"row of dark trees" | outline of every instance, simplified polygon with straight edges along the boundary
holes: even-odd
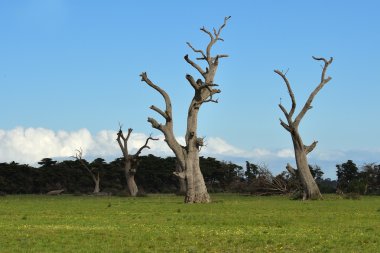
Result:
[[[103,158],[98,158],[91,162],[81,159],[58,162],[46,157],[39,162],[40,167],[34,167],[13,162],[9,163],[0,163],[0,192],[7,194],[43,194],[53,190],[64,189],[66,193],[77,194],[94,193],[97,187],[103,193],[126,196],[130,194],[125,175],[123,157],[108,163]],[[230,162],[221,161],[210,157],[200,157],[200,164],[207,188],[209,192],[236,192],[262,195],[287,194],[300,198],[303,192],[302,184],[297,174],[286,171],[274,176],[266,167],[247,162],[245,168]],[[318,185],[322,193],[348,193],[353,192],[361,194],[380,194],[380,165],[372,164],[365,165],[360,169],[350,160],[337,166],[337,180],[323,179],[323,172],[319,166],[309,166],[310,171]],[[135,179],[139,187],[139,194],[150,193],[182,193],[178,178],[175,174],[177,161],[175,157],[160,158],[153,155],[141,156]],[[99,185],[94,184],[92,173],[98,175]],[[91,174],[87,168],[91,169]]]

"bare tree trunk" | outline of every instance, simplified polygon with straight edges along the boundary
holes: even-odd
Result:
[[[302,141],[299,136],[299,140],[295,142],[294,146],[295,156],[297,166],[298,170],[298,176],[300,180],[303,187],[304,192],[303,196],[303,200],[310,199],[321,199],[322,197],[319,188],[312,175],[310,171],[306,153],[303,147],[301,148],[297,143],[302,143]]]
[[[181,195],[185,195],[186,193],[187,186],[186,185],[186,180],[183,178],[179,178],[179,187],[178,194]]]
[[[136,197],[138,192],[138,188],[136,183],[135,180],[135,174],[136,170],[131,168],[131,162],[129,161],[125,161],[125,173],[127,184],[128,189],[130,194],[132,197]]]
[[[143,149],[147,148],[150,149],[148,145],[149,140],[159,140],[156,138],[152,138],[151,136],[147,138],[145,143],[134,155],[130,155],[128,149],[128,141],[133,130],[134,129],[130,128],[129,127],[127,136],[125,138],[122,130],[122,126],[120,124],[120,128],[117,134],[117,141],[123,154],[124,162],[124,170],[126,178],[128,190],[129,190],[131,196],[133,197],[137,196],[138,190],[137,184],[136,184],[135,180],[135,176],[139,162],[138,158]]]
[[[333,59],[332,57],[328,62],[326,59],[313,57],[315,60],[324,62],[321,76],[321,80],[319,84],[310,95],[305,104],[294,120],[293,117],[296,107],[296,102],[294,94],[285,73],[275,69],[275,73],[282,77],[287,87],[292,104],[291,110],[288,112],[280,102],[279,106],[286,118],[287,122],[286,124],[281,118],[279,123],[290,133],[292,138],[298,172],[298,177],[299,177],[304,190],[303,199],[318,199],[322,198],[319,188],[310,171],[307,158],[307,154],[311,152],[317,145],[317,141],[315,141],[309,146],[304,145],[298,130],[299,125],[306,112],[312,108],[311,103],[316,95],[324,86],[327,83],[331,80],[331,77],[325,77],[328,66],[332,63]],[[288,172],[294,172],[289,165]]]
[[[95,184],[94,190],[93,193],[99,193],[100,191],[100,179],[99,174],[98,172],[97,177],[93,176],[93,180]]]
[[[211,200],[206,187],[203,176],[200,169],[199,162],[199,154],[197,150],[194,150],[193,153],[189,153],[185,160],[186,166],[186,173],[187,190],[185,199],[185,203],[207,203]]]
[[[127,181],[128,189],[132,197],[133,197],[137,196],[138,190],[137,184],[135,182],[135,174],[129,173],[127,177]]]
[[[205,80],[199,79],[195,80],[192,75],[187,74],[186,79],[193,88],[195,93],[188,110],[186,135],[185,136],[186,146],[183,146],[178,143],[173,132],[173,122],[171,101],[169,95],[161,88],[153,83],[148,77],[146,71],[140,75],[143,81],[162,95],[165,101],[166,108],[163,110],[153,105],[150,108],[162,116],[166,120],[165,124],[160,124],[153,118],[148,118],[148,122],[150,122],[153,128],[160,130],[165,135],[165,140],[175,155],[179,164],[182,168],[181,172],[177,172],[178,176],[183,177],[186,181],[186,192],[185,203],[209,203],[210,199],[199,164],[199,152],[203,145],[203,139],[197,137],[198,112],[202,104],[209,102],[217,103],[218,101],[213,99],[213,95],[222,92],[218,89],[214,88],[219,85],[214,83],[214,78],[220,59],[229,56],[224,54],[219,54],[214,57],[211,54],[211,47],[218,41],[224,41],[220,36],[221,32],[230,17],[226,17],[222,26],[218,30],[213,28],[213,33],[202,27],[200,30],[208,35],[210,40],[207,46],[206,51],[202,50],[196,49],[189,43],[186,44],[196,53],[201,55],[196,59],[206,61],[208,66],[205,70],[186,55],[184,58],[186,62],[198,71]]]
[[[186,195],[186,188],[187,190],[186,181],[186,177],[184,172],[181,166],[179,161],[177,161],[176,164],[175,172],[173,174],[177,176],[179,184],[179,188],[177,194],[180,195]]]

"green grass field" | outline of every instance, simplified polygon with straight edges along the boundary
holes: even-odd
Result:
[[[137,198],[77,196],[44,196],[23,195],[0,197],[0,252],[380,252],[380,197],[363,197],[359,200],[340,199],[336,196],[328,196],[322,201],[293,201],[283,197],[263,197],[228,195],[212,195],[213,203],[209,204],[186,205],[181,202],[183,198],[171,195],[153,195]]]

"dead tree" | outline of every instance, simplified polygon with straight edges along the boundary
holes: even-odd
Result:
[[[100,192],[100,180],[99,171],[95,171],[97,170],[95,168],[88,165],[82,157],[83,154],[82,149],[77,149],[76,151],[75,158],[79,161],[82,166],[82,167],[86,169],[90,175],[93,181],[95,186],[94,187],[93,193],[96,194]]]
[[[203,50],[194,48],[188,41],[187,44],[194,52],[200,55],[196,60],[206,61],[207,67],[204,69],[186,55],[184,57],[185,61],[198,71],[204,80],[200,79],[195,80],[192,75],[188,74],[185,77],[194,90],[194,96],[191,101],[188,111],[187,118],[187,126],[185,138],[186,145],[183,146],[178,143],[173,132],[173,122],[171,101],[169,95],[161,88],[153,83],[148,77],[146,71],[141,74],[141,80],[161,94],[165,102],[165,109],[163,110],[153,105],[150,108],[162,116],[165,120],[165,124],[160,124],[153,118],[148,118],[148,122],[150,122],[153,128],[157,129],[162,132],[168,145],[174,153],[182,169],[181,175],[184,175],[186,182],[186,192],[185,203],[207,203],[211,201],[200,169],[199,160],[199,152],[203,144],[203,138],[199,138],[197,134],[198,118],[198,112],[203,103],[211,102],[218,103],[212,96],[222,91],[214,88],[219,85],[214,83],[214,77],[216,73],[220,59],[229,56],[224,54],[211,56],[211,49],[216,42],[224,40],[219,35],[230,17],[226,17],[222,26],[217,30],[214,28],[212,33],[203,26],[200,30],[208,35],[210,39],[205,51]]]
[[[128,189],[130,193],[131,196],[135,197],[138,193],[138,189],[137,185],[135,181],[135,176],[139,162],[138,156],[139,156],[143,149],[147,148],[150,149],[148,145],[149,140],[159,140],[156,138],[152,138],[151,136],[147,138],[145,143],[134,155],[130,155],[128,151],[128,141],[133,130],[133,129],[129,128],[127,136],[125,137],[122,130],[122,129],[121,125],[120,128],[117,134],[117,141],[123,154],[124,168],[124,170],[127,182]]]
[[[304,191],[303,195],[303,199],[318,199],[322,198],[320,191],[310,171],[308,164],[307,155],[318,145],[316,140],[310,146],[304,145],[298,129],[300,123],[307,111],[312,108],[311,104],[314,98],[317,94],[324,86],[327,83],[331,80],[331,77],[326,77],[326,72],[333,59],[327,60],[324,58],[319,58],[313,57],[314,60],[321,61],[323,62],[321,78],[320,82],[311,94],[299,113],[293,120],[293,118],[296,107],[296,102],[294,94],[285,73],[278,70],[273,71],[282,78],[286,85],[292,104],[290,111],[288,112],[280,102],[279,106],[285,116],[287,123],[280,119],[280,123],[291,135],[295,153],[295,157],[298,170],[298,174]],[[289,166],[288,171],[291,170],[291,166]]]

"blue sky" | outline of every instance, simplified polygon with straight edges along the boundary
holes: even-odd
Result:
[[[182,58],[186,53],[195,58],[194,54],[186,45],[187,40],[198,48],[204,48],[209,38],[198,30],[202,25],[210,29],[221,25],[225,16],[233,16],[221,34],[225,41],[214,46],[214,53],[227,53],[231,57],[221,60],[215,82],[220,84],[219,104],[207,104],[202,107],[199,119],[199,134],[210,141],[204,153],[239,162],[246,160],[267,164],[275,170],[282,170],[282,163],[292,162],[291,156],[277,154],[288,153],[292,150],[290,135],[279,125],[280,110],[278,104],[281,97],[284,104],[289,106],[289,99],[283,81],[274,73],[274,69],[289,70],[287,76],[291,82],[299,107],[318,83],[321,71],[320,63],[312,60],[311,55],[335,58],[328,72],[332,79],[314,100],[313,107],[301,122],[300,131],[306,144],[318,139],[319,143],[310,158],[311,163],[321,164],[327,175],[334,178],[336,164],[353,158],[359,164],[366,162],[380,162],[380,122],[378,100],[380,92],[380,49],[380,18],[378,14],[380,3],[376,1],[295,1],[111,1],[60,0],[10,1],[2,0],[0,4],[0,88],[2,96],[0,103],[0,160],[5,161],[29,156],[21,161],[31,163],[40,156],[60,156],[67,153],[77,145],[86,145],[75,140],[89,138],[91,145],[105,145],[107,139],[114,145],[113,132],[121,121],[125,128],[131,127],[142,137],[149,134],[160,135],[145,121],[149,115],[161,120],[159,116],[149,109],[149,105],[163,106],[162,98],[152,89],[140,81],[139,74],[145,70],[151,79],[167,91],[172,98],[176,136],[184,135],[187,109],[193,92],[184,77],[186,73],[197,74]],[[101,153],[102,147],[92,148],[92,157],[98,154],[118,156],[118,149],[113,146],[112,151]],[[161,144],[151,151],[161,155],[165,147]],[[49,152],[57,142],[61,142],[56,153]],[[39,141],[41,136],[47,139],[47,143]],[[100,138],[102,132],[107,138]]]

